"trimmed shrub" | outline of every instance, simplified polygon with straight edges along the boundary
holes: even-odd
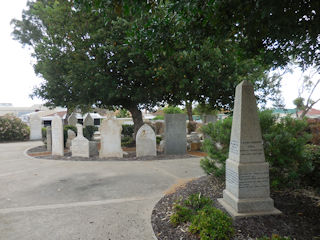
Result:
[[[206,157],[199,162],[201,166],[207,174],[213,174],[219,177],[224,176],[225,172],[225,162],[228,156],[229,147],[231,130],[232,122],[232,118],[230,117],[220,121],[218,121],[214,124],[209,122],[208,125],[204,125],[202,128],[203,133],[208,136],[205,140],[203,146],[203,150],[209,155]]]
[[[164,120],[164,116],[162,115],[157,115],[156,117],[151,120]]]
[[[94,132],[98,130],[98,127],[94,126],[85,126],[83,130],[83,134],[85,138],[86,138],[90,141],[91,141],[94,134]]]
[[[231,239],[234,233],[234,230],[232,226],[232,219],[228,215],[224,213],[220,210],[213,207],[213,202],[211,199],[201,196],[201,194],[192,194],[189,198],[182,202],[175,203],[174,208],[174,212],[170,218],[171,223],[176,226],[182,223],[190,222],[189,228],[189,232],[195,234],[199,234],[201,240],[209,240],[213,239],[220,240],[224,240]]]
[[[128,125],[124,124],[123,126],[122,124],[122,133],[125,137],[126,136],[132,137],[134,132],[134,125]]]
[[[270,164],[270,170],[271,186],[275,188],[283,186],[294,186],[302,182],[304,177],[312,172],[312,162],[305,157],[305,147],[311,136],[307,132],[307,124],[306,120],[299,120],[288,117],[278,120],[276,116],[270,111],[264,111],[259,113],[262,136],[264,143],[264,150],[266,159]],[[213,124],[209,124],[202,128],[204,133],[209,136],[204,143],[204,150],[208,153],[208,157],[201,160],[201,165],[207,174],[213,174],[217,176],[224,176],[225,172],[225,162],[228,156],[232,121],[231,117]]]
[[[195,132],[197,126],[197,122],[193,121],[189,121],[187,125],[188,133],[189,135],[191,132]]]
[[[320,146],[309,144],[305,146],[304,157],[306,162],[305,163],[306,169],[302,171],[307,172],[309,173],[304,175],[304,179],[303,179],[306,185],[315,187],[316,188],[320,191],[320,180],[319,182],[320,176]]]
[[[169,107],[165,107],[163,110],[164,113],[167,114],[176,114],[183,113],[183,110],[176,106],[167,106]]]
[[[30,131],[29,127],[18,118],[13,115],[7,114],[1,117],[0,118],[0,142],[9,141],[19,141],[28,140],[30,135]]]
[[[135,142],[132,136],[124,136],[121,140],[121,145],[125,147],[133,147],[135,146]]]
[[[311,143],[315,145],[320,145],[320,119],[308,119],[307,122],[308,120],[308,124],[310,131],[310,132],[312,135]]]

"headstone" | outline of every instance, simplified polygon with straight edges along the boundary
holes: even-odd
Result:
[[[109,118],[103,120],[100,127],[101,143],[101,145],[99,155],[100,158],[107,157],[117,157],[122,158],[123,156],[123,152],[121,148],[121,137],[122,125],[115,119],[111,117],[113,116],[109,116]]]
[[[76,136],[75,132],[70,129],[68,129],[67,134],[66,148],[70,149],[72,141]]]
[[[213,115],[206,115],[206,123],[215,123],[217,120],[217,116]]]
[[[222,205],[233,217],[237,217],[257,215],[279,214],[281,212],[274,208],[274,201],[270,198],[269,177],[269,165],[265,161],[264,151],[263,147],[261,131],[257,111],[256,101],[252,84],[247,81],[243,81],[236,87],[236,92],[229,152],[229,156],[226,162],[226,188],[223,192],[223,198],[218,200]]]
[[[62,119],[58,116],[54,116],[52,122],[52,155],[63,156],[64,156],[64,143],[63,130],[63,126]]]
[[[69,116],[68,121],[68,125],[76,126],[77,122],[78,124],[77,114],[75,112],[71,112],[73,113]]]
[[[42,138],[42,131],[41,133],[42,127],[42,121],[40,117],[37,113],[34,113],[30,115],[30,140],[41,140]]]
[[[186,138],[186,115],[184,114],[166,114],[165,117],[165,154],[170,155],[182,155],[186,154],[187,143]]]
[[[92,156],[97,156],[99,153],[98,148],[98,144],[100,144],[96,141],[89,141],[89,155]]]
[[[162,153],[164,152],[165,146],[165,140],[161,140],[159,144],[158,151]]]
[[[84,126],[94,126],[94,120],[90,114],[91,113],[88,113],[85,118],[84,121]]]
[[[82,157],[88,157],[90,156],[89,145],[89,140],[84,137],[83,134],[83,126],[80,124],[76,124],[77,130],[77,137],[75,137],[72,141],[71,148],[72,156],[75,157],[75,156]]]
[[[51,126],[48,126],[46,129],[46,134],[47,142],[46,140],[47,144],[47,151],[50,151],[51,153],[52,149],[52,133]]]
[[[138,131],[136,135],[136,155],[137,157],[148,156],[155,156],[157,155],[156,148],[156,136],[153,130],[148,124],[144,124]]]

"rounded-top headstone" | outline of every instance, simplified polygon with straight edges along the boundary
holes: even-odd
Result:
[[[136,155],[137,157],[146,156],[155,156],[157,155],[156,150],[156,136],[153,130],[148,124],[144,124],[138,131],[136,137]]]

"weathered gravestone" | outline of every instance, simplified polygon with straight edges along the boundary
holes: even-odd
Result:
[[[270,198],[269,177],[269,165],[265,161],[261,131],[257,111],[256,101],[252,84],[247,81],[243,81],[237,86],[236,91],[232,128],[229,152],[229,156],[226,162],[226,188],[223,192],[223,198],[219,200],[223,207],[234,217],[258,215],[278,214],[281,212],[274,208],[274,201]]]
[[[30,115],[30,140],[38,140],[42,139],[42,131],[41,133],[42,125],[42,121],[40,117],[37,113],[34,113]]]
[[[157,155],[156,148],[156,136],[153,130],[148,124],[144,124],[138,131],[136,137],[136,155],[137,157],[148,156],[155,156]]]
[[[213,115],[204,115],[203,119],[204,117],[204,123],[215,123],[217,120],[217,116]]]
[[[73,113],[69,116],[68,121],[68,125],[76,126],[77,122],[78,124],[77,114],[75,112],[71,112]]]
[[[70,129],[67,130],[67,135],[66,148],[70,149],[72,141],[76,136],[76,133]]]
[[[88,113],[85,118],[84,121],[84,126],[94,126],[94,120],[91,116],[90,113]]]
[[[186,138],[186,115],[184,114],[166,114],[165,117],[165,154],[172,155],[182,155],[186,154],[187,143]]]
[[[52,155],[63,156],[64,154],[64,145],[63,130],[63,126],[62,119],[58,116],[54,116],[52,122]]]
[[[99,155],[100,158],[107,157],[117,157],[122,158],[123,156],[123,152],[121,148],[121,136],[122,126],[116,119],[112,119],[109,115],[108,118],[103,120],[100,127],[101,143],[101,145]]]
[[[46,129],[46,139],[47,147],[47,151],[52,151],[52,133],[51,126],[48,126]]]
[[[77,137],[75,137],[72,141],[71,148],[72,156],[75,157],[75,156],[82,157],[88,157],[90,156],[89,145],[89,140],[84,137],[83,134],[83,128],[81,124],[78,124],[76,125],[77,129]]]

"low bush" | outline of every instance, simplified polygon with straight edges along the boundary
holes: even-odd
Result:
[[[171,223],[176,226],[182,223],[189,222],[189,232],[195,234],[199,234],[201,240],[209,240],[213,239],[220,240],[224,240],[231,239],[234,233],[234,230],[232,226],[232,219],[228,215],[217,209],[213,207],[213,202],[211,199],[201,196],[201,194],[192,194],[188,199],[184,201],[179,203],[175,203],[174,208],[174,212],[170,218]]]
[[[41,131],[42,133],[42,139],[43,141],[46,140],[46,136],[47,132],[46,127],[42,127]]]
[[[203,144],[203,150],[209,155],[200,161],[201,166],[207,174],[213,174],[219,177],[224,176],[225,172],[225,162],[228,156],[229,147],[231,130],[232,122],[232,118],[229,117],[223,120],[215,122],[215,124],[211,123],[202,127],[202,132],[207,136]]]
[[[132,136],[124,136],[121,140],[121,145],[125,147],[134,147],[135,145],[135,141]]]
[[[90,141],[91,141],[94,134],[94,132],[98,130],[98,127],[94,126],[85,126],[83,130],[83,134],[85,138],[86,138]]]
[[[162,115],[157,115],[156,117],[151,120],[164,120],[164,116]]]
[[[307,119],[310,132],[312,135],[311,143],[315,145],[320,145],[320,119]]]
[[[164,108],[163,111],[165,114],[178,114],[183,113],[183,110],[176,106],[168,106]]]
[[[156,136],[156,144],[159,145],[162,139],[162,137],[158,136]]]
[[[191,132],[195,132],[196,131],[197,123],[198,122],[193,121],[189,121],[187,125],[188,133],[189,135]]]
[[[259,113],[260,122],[264,147],[265,157],[270,165],[270,170],[271,186],[275,188],[283,186],[294,186],[302,182],[304,178],[312,172],[312,161],[306,157],[305,151],[307,142],[309,141],[311,136],[307,132],[307,124],[306,120],[298,120],[290,117],[286,117],[279,119],[269,111],[264,111]],[[208,157],[200,161],[201,165],[208,174],[213,174],[217,176],[223,176],[225,173],[225,162],[228,156],[232,121],[230,117],[214,124],[210,123],[202,128],[204,134],[208,136],[204,143],[203,149],[208,153]]]
[[[8,115],[1,116],[0,119],[0,142],[9,141],[19,141],[28,140],[30,135],[30,131],[29,127],[18,118],[13,115],[7,114]]]
[[[122,126],[122,133],[125,137],[126,136],[132,137],[134,132],[134,125],[129,125],[125,124],[123,125]]]
[[[304,176],[303,180],[306,185],[314,187],[320,191],[320,180],[319,182],[320,176],[320,146],[309,144],[305,146],[304,157],[306,159],[306,163],[307,169],[302,171],[306,172],[310,172]]]

